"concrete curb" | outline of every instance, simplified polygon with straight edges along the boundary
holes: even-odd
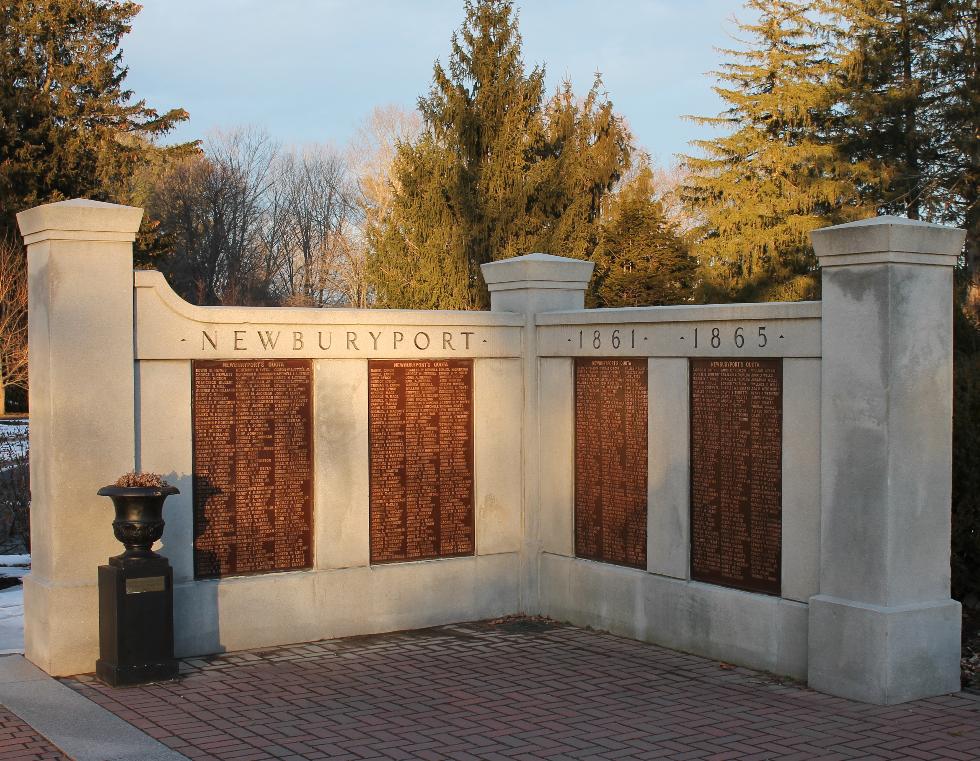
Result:
[[[0,702],[22,719],[74,761],[188,761],[185,756],[172,750],[88,699],[50,677],[20,655],[0,656]]]

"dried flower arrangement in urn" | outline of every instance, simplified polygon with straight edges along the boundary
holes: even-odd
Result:
[[[168,484],[159,474],[131,472],[121,476],[114,484],[100,488],[97,495],[110,497],[115,507],[115,518],[112,525],[115,537],[125,546],[125,552],[110,559],[109,563],[117,565],[124,562],[160,558],[158,554],[152,551],[152,545],[162,537],[165,523],[162,517],[163,504],[167,497],[179,493],[177,488]]]

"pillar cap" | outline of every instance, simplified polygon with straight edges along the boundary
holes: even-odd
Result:
[[[144,212],[140,208],[85,199],[72,199],[34,207],[17,214],[18,223],[26,245],[48,240],[120,241],[133,242]]]
[[[882,216],[816,230],[810,233],[812,244],[822,267],[856,264],[897,263],[955,266],[961,253],[966,230],[893,216]]]
[[[548,289],[585,290],[591,277],[595,264],[589,261],[540,253],[534,253],[483,264],[481,270],[489,291],[513,290],[523,288]]]

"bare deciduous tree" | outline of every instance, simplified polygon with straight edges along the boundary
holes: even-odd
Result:
[[[204,201],[206,178],[211,171],[211,164],[202,154],[189,157],[170,165],[151,189],[147,205],[149,213],[157,219],[168,255],[159,264],[174,289],[185,298],[197,304],[218,304],[219,274],[219,262],[208,245],[210,226]]]
[[[21,246],[4,238],[0,243],[0,414],[5,413],[7,388],[15,386],[26,388],[28,383],[27,296],[27,269],[24,250]]]
[[[274,177],[274,167],[280,151],[266,133],[250,129],[240,129],[226,133],[220,133],[208,141],[206,151],[212,166],[206,185],[205,202],[212,224],[212,243],[215,257],[223,260],[220,302],[224,304],[260,304],[269,301],[270,278],[274,273],[264,270],[261,241],[261,228],[264,223],[266,198]]]
[[[281,235],[276,247],[285,254],[281,262],[280,277],[284,300],[290,303],[325,306],[347,303],[346,294],[337,287],[337,272],[350,248],[351,236],[360,211],[355,201],[354,188],[345,160],[333,150],[323,145],[285,154],[280,159],[267,227]]]
[[[371,304],[370,290],[367,270],[366,247],[362,228],[356,227],[341,238],[341,249],[333,269],[333,288],[336,293],[341,294],[345,305],[356,308],[368,308]]]
[[[391,167],[397,153],[399,144],[414,141],[422,131],[422,120],[418,111],[405,109],[393,104],[374,108],[353,139],[350,149],[351,164],[358,179],[358,187],[362,205],[369,213],[375,210],[381,214],[387,209],[394,194],[394,188]]]
[[[271,287],[279,262],[268,259],[264,231],[269,193],[279,149],[264,132],[246,129],[213,135],[202,153],[174,163],[158,181],[150,194],[150,214],[159,221],[170,254],[161,266],[177,293],[198,304],[267,304],[272,300]]]
[[[168,254],[160,265],[178,294],[201,304],[283,304],[312,306],[367,305],[360,227],[362,209],[347,159],[328,145],[281,151],[265,134],[248,129],[214,135],[200,154],[175,163],[158,180],[150,198],[150,212],[158,222]]]
[[[361,213],[359,225],[354,235],[348,238],[342,268],[338,273],[342,281],[340,288],[346,295],[349,304],[362,308],[371,306],[372,301],[367,270],[367,242],[368,232],[372,225],[377,225],[389,213],[396,190],[396,179],[392,174],[392,167],[400,144],[413,142],[422,131],[423,123],[419,111],[406,109],[393,104],[375,107],[353,139],[349,149],[350,163],[357,180],[357,195]]]

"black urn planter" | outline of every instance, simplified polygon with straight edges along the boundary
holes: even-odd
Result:
[[[115,509],[115,518],[112,523],[115,536],[126,548],[122,554],[109,558],[108,565],[98,566],[100,656],[96,664],[96,674],[103,681],[113,686],[138,684],[177,678],[179,665],[174,656],[173,631],[173,572],[166,558],[152,551],[152,544],[162,537],[164,526],[162,512],[165,498],[180,492],[173,486],[143,487],[122,487],[113,485],[101,488],[97,494],[111,498]]]
[[[164,502],[167,497],[179,493],[177,488],[169,485],[160,487],[132,487],[106,486],[98,490],[97,495],[111,497],[115,510],[115,518],[112,524],[115,537],[125,546],[125,552],[109,559],[110,564],[119,565],[126,562],[160,558],[158,554],[152,551],[152,545],[162,537],[165,524],[162,515]]]

